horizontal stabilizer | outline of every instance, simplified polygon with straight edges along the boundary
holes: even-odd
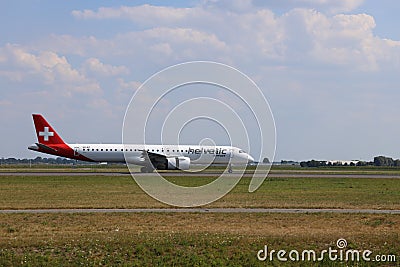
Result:
[[[36,143],[36,144],[40,149],[51,152],[56,152],[57,150],[55,149],[40,143]]]

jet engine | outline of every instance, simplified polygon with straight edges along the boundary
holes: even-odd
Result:
[[[176,169],[183,170],[188,170],[190,166],[190,158],[181,156],[182,157],[168,157],[167,160],[167,168],[165,169],[172,170],[178,170]]]

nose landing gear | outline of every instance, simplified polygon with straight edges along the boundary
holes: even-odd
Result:
[[[232,173],[233,172],[232,167],[232,166],[230,163],[228,166],[228,173]]]

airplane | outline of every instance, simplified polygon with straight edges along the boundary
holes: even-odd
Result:
[[[197,164],[228,165],[228,172],[232,172],[231,164],[246,164],[254,162],[253,158],[243,150],[239,148],[231,146],[210,146],[188,145],[155,145],[133,144],[67,144],[41,114],[32,114],[38,142],[28,147],[31,150],[43,153],[72,159],[91,162],[128,163],[141,166],[141,172],[147,173],[156,170],[189,170],[191,164]]]

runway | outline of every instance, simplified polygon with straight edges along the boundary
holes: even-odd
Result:
[[[0,214],[33,214],[56,213],[72,214],[73,213],[266,213],[277,213],[300,214],[330,213],[339,214],[400,214],[400,210],[389,210],[367,209],[285,209],[263,208],[146,208],[138,208],[136,209],[31,209],[9,210],[0,210]]]
[[[270,173],[267,178],[356,178],[379,179],[400,179],[400,175],[390,175],[378,174],[331,174],[309,173]],[[128,176],[131,174],[128,172],[0,172],[0,176]],[[166,177],[177,176],[187,176],[200,177],[217,176],[221,174],[220,172],[162,172],[161,175]],[[156,173],[144,173],[138,172],[132,174],[135,176],[154,176]],[[232,174],[224,173],[228,177],[236,177],[241,173],[230,173]],[[245,173],[242,177],[253,177],[253,173]],[[255,176],[265,176],[265,174],[258,174]]]

